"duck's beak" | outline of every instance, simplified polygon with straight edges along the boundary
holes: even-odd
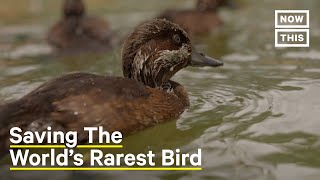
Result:
[[[201,67],[208,66],[215,67],[222,66],[224,63],[221,61],[210,57],[205,55],[202,53],[200,53],[194,50],[193,52],[192,50],[192,57],[191,61],[190,66]]]

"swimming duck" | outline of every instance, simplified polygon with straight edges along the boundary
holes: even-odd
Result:
[[[0,107],[0,138],[4,147],[8,147],[9,133],[10,128],[16,126],[29,131],[44,131],[49,125],[53,130],[70,131],[77,131],[79,135],[79,143],[87,142],[87,135],[82,128],[86,126],[102,126],[110,132],[119,131],[127,135],[143,129],[178,117],[189,105],[188,94],[182,85],[169,79],[178,71],[188,66],[209,66],[216,67],[224,64],[220,61],[209,57],[197,52],[193,49],[187,33],[179,26],[166,20],[153,19],[137,27],[134,31],[126,40],[122,49],[123,77],[117,77],[84,73],[73,73],[62,76],[45,83],[20,99]]]
[[[63,6],[63,15],[62,19],[53,26],[49,31],[47,38],[48,43],[50,44],[58,50],[58,52],[75,52],[102,51],[106,51],[112,47],[112,32],[110,27],[108,23],[104,20],[100,18],[96,17],[92,17],[86,16],[85,11],[85,6],[83,0],[65,0]]]
[[[195,9],[181,10],[167,10],[159,15],[157,18],[164,18],[170,21],[178,24],[187,31],[188,35],[196,35],[205,33],[209,33],[213,29],[222,24],[222,21],[217,13],[218,8],[224,6],[232,6],[231,0],[197,0]]]

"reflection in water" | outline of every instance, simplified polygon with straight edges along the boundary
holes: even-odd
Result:
[[[178,73],[174,79],[185,86],[190,95],[191,107],[178,120],[159,125],[125,138],[123,153],[139,153],[151,150],[159,153],[161,149],[168,148],[173,149],[178,148],[185,152],[192,152],[199,148],[203,149],[203,171],[195,172],[72,172],[51,173],[53,178],[59,176],[59,179],[118,179],[244,179],[320,179],[320,123],[319,119],[320,107],[319,93],[320,89],[320,41],[318,33],[320,30],[319,21],[312,21],[312,17],[319,17],[319,1],[311,0],[307,2],[296,0],[259,2],[247,0],[241,6],[239,10],[221,13],[225,19],[225,26],[208,37],[202,37],[197,48],[201,48],[213,56],[221,57],[225,62],[225,66],[217,69],[203,68],[189,68]],[[0,74],[0,96],[1,102],[17,99],[48,79],[72,71],[84,71],[104,74],[121,75],[120,47],[115,52],[104,55],[66,58],[44,57],[25,58],[19,57],[14,60],[0,59],[0,68],[4,69]],[[310,9],[312,14],[310,30],[312,49],[273,49],[274,9],[287,9]],[[145,20],[145,14],[153,14],[152,7],[147,7],[146,11],[115,13],[108,15],[115,26],[126,32],[123,28],[133,26],[138,22]],[[17,179],[22,177],[42,179],[43,175],[51,177],[50,173],[36,172],[26,172],[14,173],[8,171],[0,174],[1,179],[11,177]],[[134,20],[128,23],[127,13],[132,13]],[[123,8],[127,8],[121,1],[112,1],[113,5],[118,3]],[[161,6],[165,7],[166,1],[161,1]],[[179,1],[169,1],[167,3],[182,3]]]
[[[285,58],[292,58],[307,59],[320,60],[320,51],[314,50],[309,50],[311,51],[301,52],[293,52],[295,51],[285,53],[283,56]]]

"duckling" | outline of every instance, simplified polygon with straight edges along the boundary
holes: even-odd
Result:
[[[217,13],[218,8],[225,6],[234,6],[231,4],[231,0],[197,0],[195,9],[183,10],[168,10],[159,15],[157,18],[164,18],[168,20],[178,24],[187,31],[188,35],[197,35],[201,34],[208,33],[215,28],[223,24],[222,21]]]
[[[155,19],[146,22],[136,28],[132,34],[125,41],[122,51],[123,77],[118,77],[85,73],[72,73],[50,80],[20,99],[0,107],[0,134],[2,150],[9,147],[9,129],[16,126],[26,131],[41,131],[50,126],[52,130],[69,131],[77,131],[79,144],[87,142],[87,133],[83,132],[83,127],[102,126],[110,132],[121,131],[125,136],[154,125],[179,117],[189,105],[188,95],[183,86],[170,79],[177,71],[189,66],[209,66],[216,67],[224,64],[220,61],[209,57],[195,51],[186,32],[178,25],[162,19]]]
[[[56,48],[57,52],[77,52],[105,51],[111,48],[113,43],[112,40],[112,31],[109,24],[104,20],[100,18],[96,17],[92,17],[86,16],[84,2],[81,0],[65,0],[63,6],[63,16],[61,20],[51,27],[47,36],[47,40],[49,44]]]

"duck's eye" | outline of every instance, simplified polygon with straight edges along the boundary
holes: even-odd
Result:
[[[178,44],[182,43],[181,42],[181,39],[179,35],[177,34],[176,33],[173,37],[173,40]]]

